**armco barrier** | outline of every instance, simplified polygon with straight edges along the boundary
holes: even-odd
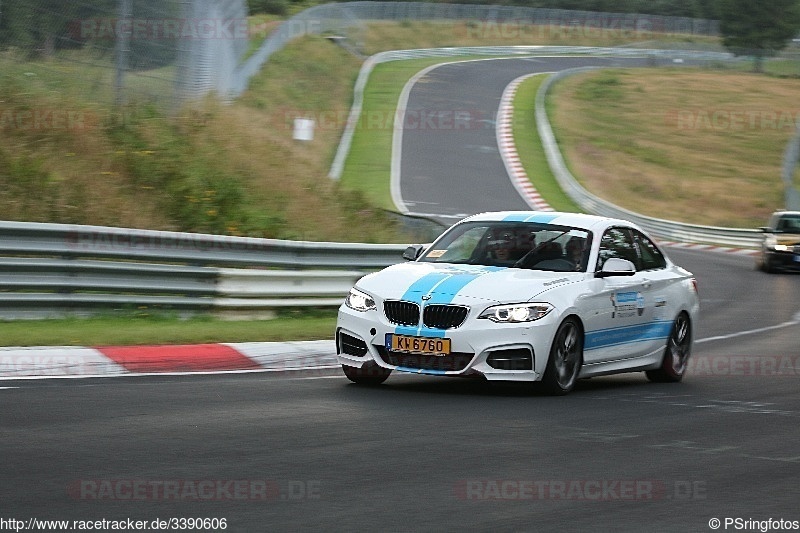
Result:
[[[405,245],[308,242],[89,226],[14,222],[0,222],[0,319],[42,318],[117,309],[162,308],[181,312],[254,310],[298,306],[339,306],[351,286],[364,274],[401,261]]]
[[[402,245],[316,242],[208,235],[191,233],[130,229],[109,227],[42,223],[0,222],[0,256],[17,256],[120,259],[134,261],[176,262],[200,266],[239,266],[256,267],[377,269],[397,261],[398,254],[404,249]]]

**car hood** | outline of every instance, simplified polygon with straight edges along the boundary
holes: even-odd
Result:
[[[365,276],[357,283],[357,287],[381,299],[399,299],[417,302],[436,303],[459,303],[468,304],[471,299],[495,303],[511,303],[528,301],[543,292],[554,287],[576,281],[585,277],[586,273],[539,271],[513,268],[452,264],[443,264],[410,262],[391,266],[379,272]]]
[[[800,234],[774,234],[778,245],[792,246],[800,244]]]

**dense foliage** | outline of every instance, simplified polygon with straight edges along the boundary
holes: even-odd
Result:
[[[796,0],[772,0],[763,3],[746,0],[717,0],[720,17],[720,29],[725,47],[740,55],[755,56],[755,70],[761,70],[761,59],[785,48],[789,41],[797,35],[800,27],[800,2]]]
[[[490,2],[483,0],[454,0],[454,3],[489,3],[533,7],[603,12],[636,13],[724,20],[728,32],[735,37],[730,46],[757,48],[775,48],[775,41],[784,41],[796,33],[800,24],[794,15],[797,11],[798,0],[772,0],[768,2],[753,2],[749,0],[501,0]],[[80,46],[84,44],[80,38],[76,38],[74,24],[93,17],[119,17],[119,0],[84,0],[80,2],[65,2],[61,0],[31,0],[27,1],[0,2],[0,46],[31,50],[46,55],[56,49]],[[292,11],[318,3],[313,0],[246,0],[251,13],[267,13],[283,16]],[[130,0],[136,13],[158,12],[156,16],[165,17],[164,10],[179,10],[178,2],[153,2],[149,0]]]

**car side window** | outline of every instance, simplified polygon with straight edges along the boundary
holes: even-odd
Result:
[[[638,265],[636,250],[627,229],[621,228],[610,228],[602,235],[600,246],[596,271],[601,270],[607,259],[612,258],[624,259],[630,261],[635,265]]]
[[[652,270],[666,267],[666,259],[660,251],[650,239],[640,232],[633,230],[634,244],[639,253],[640,261],[639,270]]]

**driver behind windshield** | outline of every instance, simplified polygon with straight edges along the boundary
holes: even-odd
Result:
[[[507,229],[500,229],[491,231],[488,243],[488,256],[493,263],[500,265],[508,265],[513,262],[518,254],[516,247],[515,237],[512,231]]]
[[[492,263],[502,266],[510,266],[531,251],[535,244],[535,237],[530,231],[523,228],[510,229],[508,228],[492,230],[488,243],[488,255]]]

